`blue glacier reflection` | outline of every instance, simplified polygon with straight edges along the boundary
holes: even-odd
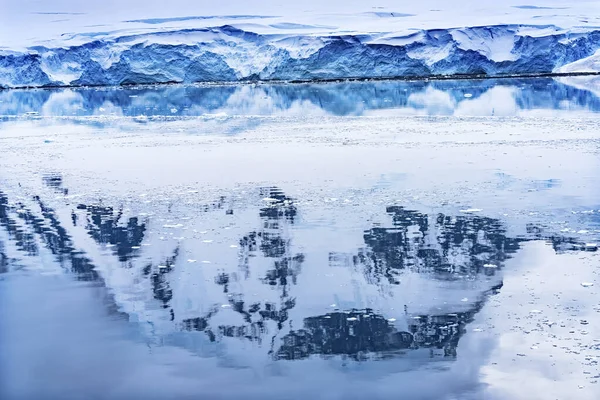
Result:
[[[107,116],[139,117],[189,117],[210,114],[237,115],[268,115],[318,112],[341,116],[360,116],[379,111],[394,110],[408,114],[431,115],[446,115],[509,116],[528,110],[579,110],[591,112],[600,112],[600,99],[594,89],[579,86],[571,86],[549,78],[527,79],[351,82],[320,84],[203,85],[178,85],[107,88],[83,88],[0,91],[0,114],[4,119],[17,116],[34,115],[61,117]]]

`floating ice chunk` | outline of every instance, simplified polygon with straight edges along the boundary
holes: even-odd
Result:
[[[194,259],[188,259],[187,262],[190,263],[195,263],[198,261]]]
[[[230,245],[230,248],[236,248],[239,246],[237,245],[234,244]]]
[[[205,260],[203,260],[202,263],[205,264],[211,264],[211,261]]]
[[[481,332],[484,330],[480,328],[475,328],[474,327],[473,332]]]
[[[348,320],[346,321],[356,321],[359,319],[355,317],[350,317],[346,319]]]
[[[465,93],[464,96],[466,98],[471,98],[474,96],[470,93]]]
[[[140,249],[140,246],[133,246],[130,248],[135,250],[137,249]]]
[[[533,309],[535,310],[531,310],[530,313],[531,314],[541,314],[542,312],[541,310]]]
[[[221,308],[229,308],[232,306],[228,304],[223,304],[222,303]]]
[[[483,211],[481,210],[483,209],[471,208],[469,209],[460,210],[461,213],[475,213]]]
[[[583,282],[582,281],[581,286],[585,287],[585,288],[594,286],[594,283],[590,282]]]
[[[484,264],[483,266],[484,268],[488,268],[492,269],[497,268],[497,265],[493,264]]]
[[[166,224],[162,226],[164,227],[162,228],[180,228],[184,226],[181,224]]]
[[[467,302],[470,300],[468,298],[465,298],[461,299],[461,302]]]
[[[390,322],[394,322],[397,320],[394,318],[389,318],[388,321]]]
[[[332,304],[329,306],[334,308],[338,306],[335,304]]]
[[[212,240],[203,240],[203,243],[211,243],[214,241]]]

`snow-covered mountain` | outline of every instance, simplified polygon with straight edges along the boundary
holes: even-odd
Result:
[[[322,5],[310,0],[302,5],[282,5],[271,1],[221,5],[176,0],[165,16],[164,7],[142,6],[136,0],[117,5],[112,15],[107,5],[101,8],[66,0],[43,6],[8,1],[8,13],[3,13],[0,31],[0,87],[28,87],[82,85],[111,85],[179,82],[183,83],[270,80],[325,80],[355,78],[423,77],[442,75],[510,75],[590,72],[597,63],[581,62],[600,51],[600,10],[596,2],[581,1],[576,5],[551,0],[537,1],[536,5],[497,5],[461,0],[447,4],[430,0],[400,7],[392,1],[384,1],[376,7],[368,2],[333,2]]]

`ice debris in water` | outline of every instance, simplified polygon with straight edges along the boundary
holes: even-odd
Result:
[[[470,93],[465,93],[464,96],[466,98],[470,98],[474,96]]]
[[[489,268],[491,269],[496,268],[498,267],[494,264],[484,264],[483,267],[485,268]]]
[[[483,211],[481,210],[483,209],[474,208],[470,208],[468,209],[460,210],[461,213],[475,213]]]
[[[355,317],[350,317],[346,319],[348,320],[346,321],[356,321],[359,319]]]
[[[188,259],[187,262],[190,263],[194,263],[198,260],[192,259]]]
[[[583,282],[582,281],[581,286],[585,287],[585,288],[594,286],[594,283],[590,282]]]
[[[465,298],[461,299],[461,302],[467,302],[470,300],[468,298]]]
[[[180,228],[184,226],[181,224],[166,224],[162,226],[164,227],[162,228]]]
[[[533,309],[535,310],[531,310],[530,313],[531,314],[541,314],[542,312],[541,310]]]
[[[388,321],[390,322],[394,322],[397,320],[394,318],[389,318]]]

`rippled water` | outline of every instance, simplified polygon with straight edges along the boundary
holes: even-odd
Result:
[[[347,83],[315,85],[245,86],[181,86],[0,92],[0,297],[0,357],[1,399],[255,398],[260,399],[396,399],[596,399],[600,394],[600,308],[597,243],[600,232],[600,204],[597,191],[600,98],[584,85],[543,79],[533,80]]]

